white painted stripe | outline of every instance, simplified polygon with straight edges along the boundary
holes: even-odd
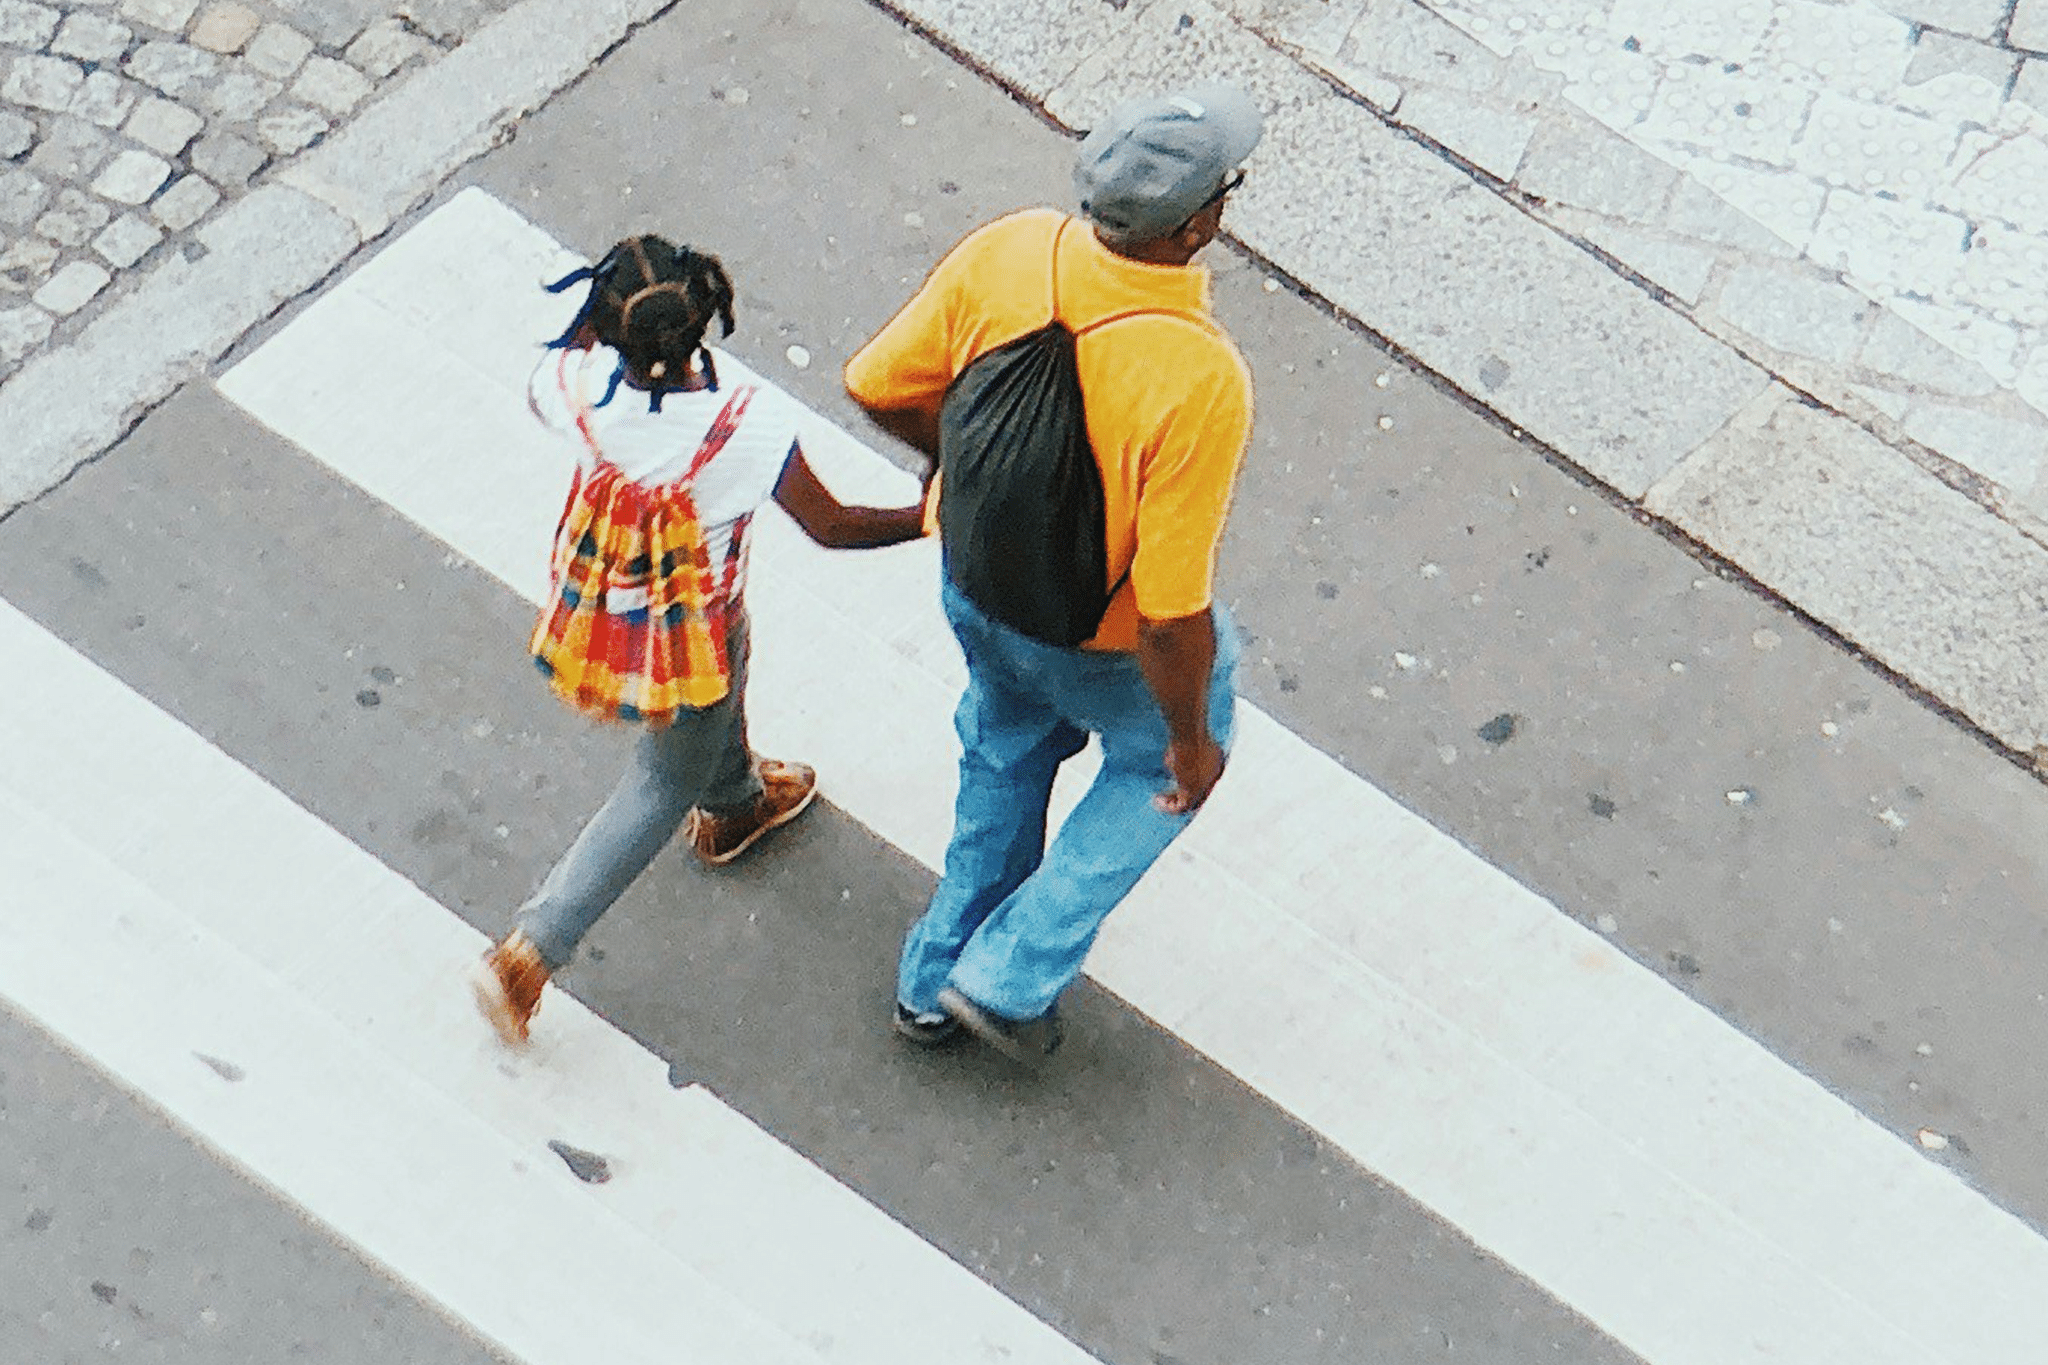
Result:
[[[906,1357],[1080,1364],[1088,1357],[973,1276],[698,1088],[672,1090],[664,1063],[563,994],[552,993],[531,1052],[507,1054],[478,1019],[460,978],[486,940],[412,885],[0,602],[0,650],[11,678],[0,698],[0,853],[10,884],[0,903],[0,993],[227,1157],[530,1365],[675,1361],[896,1365]],[[582,1186],[547,1148],[553,1138],[605,1156],[614,1178]],[[236,1069],[232,1083],[201,1060],[208,1056]]]
[[[0,969],[0,994],[259,1180],[282,1192],[501,1347],[530,1362],[656,1361],[665,1338],[721,1359],[804,1360],[792,1343],[614,1221],[534,1151],[514,1147],[350,1039],[340,1024],[300,1005],[295,994],[11,792],[0,794],[0,846],[17,898],[0,908],[11,949]],[[241,1073],[233,1083],[208,1067],[207,1056]]]
[[[1454,1223],[1653,1364],[2023,1365],[2048,1337],[2048,1245],[2022,1224],[1503,874],[1247,705],[1231,773],[1206,812],[1109,924],[1089,969],[1102,982]],[[568,454],[520,423],[517,393],[532,358],[505,339],[551,335],[567,307],[531,287],[562,259],[544,234],[479,190],[458,196],[227,375],[221,387],[254,414],[534,600]],[[949,827],[954,747],[948,719],[961,668],[936,610],[931,547],[849,556],[816,551],[780,520],[764,517],[750,591],[758,649],[751,710],[763,747],[820,763],[831,798],[888,840],[935,868]],[[827,479],[848,496],[906,501],[912,481],[846,434],[814,419],[805,446]],[[408,369],[443,377],[430,387],[408,383]],[[447,337],[470,349],[456,366]]]

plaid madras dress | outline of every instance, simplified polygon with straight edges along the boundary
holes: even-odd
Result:
[[[557,696],[591,717],[665,728],[685,709],[701,709],[722,700],[730,690],[727,643],[744,569],[749,517],[735,523],[722,563],[712,564],[690,482],[721,451],[737,429],[755,390],[744,386],[732,392],[682,476],[658,485],[636,484],[605,459],[590,425],[588,406],[578,408],[577,425],[592,459],[576,473],[554,538],[550,599],[540,614],[531,642],[533,657]]]

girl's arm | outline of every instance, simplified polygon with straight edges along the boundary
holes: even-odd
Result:
[[[810,538],[824,547],[838,549],[874,548],[920,538],[926,533],[923,504],[888,509],[845,505],[822,483],[808,464],[799,445],[793,444],[774,493],[775,500]]]

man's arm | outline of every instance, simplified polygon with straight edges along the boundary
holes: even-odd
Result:
[[[1171,814],[1192,813],[1205,802],[1224,770],[1225,756],[1209,728],[1208,695],[1217,646],[1212,612],[1205,610],[1195,614],[1162,620],[1140,618],[1136,652],[1138,664],[1165,717],[1169,739],[1164,761],[1172,784],[1155,799],[1159,809]]]
[[[1169,740],[1165,762],[1172,784],[1158,797],[1160,809],[1179,815],[1202,806],[1224,769],[1224,753],[1211,734],[1207,699],[1218,646],[1212,611],[1214,562],[1236,476],[1248,442],[1250,423],[1249,377],[1234,351],[1211,358],[1209,373],[1193,381],[1158,442],[1158,450],[1146,470],[1137,508],[1138,542],[1129,578],[1140,618],[1135,655],[1167,722]]]

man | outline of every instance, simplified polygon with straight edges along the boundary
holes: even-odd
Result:
[[[1252,388],[1246,364],[1210,313],[1209,272],[1191,262],[1218,234],[1225,202],[1262,130],[1257,107],[1239,90],[1212,86],[1124,104],[1082,142],[1074,172],[1081,219],[1046,209],[1021,211],[979,229],[948,254],[902,311],[846,366],[847,390],[883,428],[933,457],[944,481],[939,415],[950,384],[974,361],[1058,319],[1072,332],[1088,442],[1101,474],[1107,605],[1095,634],[1077,649],[1047,643],[1002,623],[961,591],[951,536],[944,606],[967,659],[969,679],[955,719],[963,744],[955,828],[934,900],[906,937],[899,973],[895,1027],[914,1042],[940,1042],[961,1025],[1016,1060],[1034,1062],[1058,1043],[1052,1007],[1076,976],[1102,922],[1190,820],[1221,776],[1231,729],[1236,640],[1211,595],[1215,552],[1250,429]],[[1057,768],[1096,735],[1104,757],[1099,776],[1049,848],[1045,844],[1048,799]]]

